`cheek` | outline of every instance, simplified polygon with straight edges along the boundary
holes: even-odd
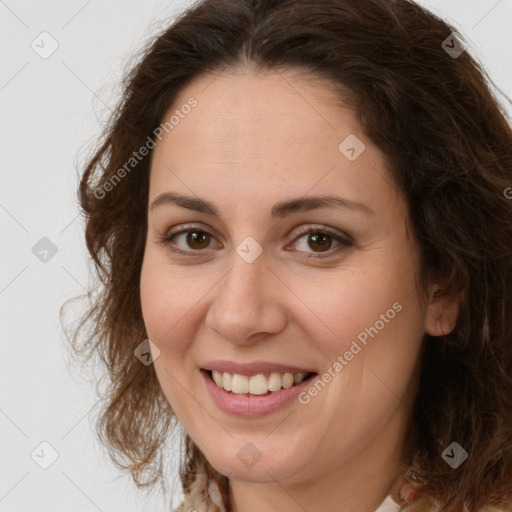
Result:
[[[192,369],[192,364],[189,359],[191,343],[194,337],[191,332],[192,321],[197,321],[197,295],[185,291],[195,288],[190,287],[183,276],[171,271],[169,265],[152,260],[152,255],[148,254],[144,261],[141,273],[140,290],[140,296],[143,318],[148,337],[158,348],[160,352],[159,356],[154,362],[155,371],[164,395],[176,414],[184,424],[189,425],[189,415],[190,401],[188,393],[183,393],[183,389],[189,387],[188,378]]]
[[[149,249],[142,265],[140,285],[140,296],[143,319],[149,339],[157,345],[163,355],[180,356],[190,351],[195,335],[195,330],[200,327],[205,315],[205,307],[209,294],[213,292],[212,288],[218,280],[209,275],[195,275],[191,268],[186,268],[170,265],[163,256]],[[173,357],[168,357],[167,361],[173,361]]]
[[[323,339],[324,347],[332,359],[350,349],[355,339],[363,347],[370,340],[376,337],[383,338],[391,337],[395,339],[399,336],[406,339],[421,332],[422,311],[415,288],[413,268],[411,264],[403,264],[390,258],[387,262],[383,261],[337,274],[316,280],[314,289],[309,282],[303,282],[301,287],[295,290],[300,297],[304,297],[310,311],[301,321],[308,323],[306,330],[312,334],[317,333],[317,340]]]
[[[324,421],[332,439],[354,435],[354,450],[357,444],[356,440],[367,439],[377,435],[378,431],[389,419],[399,404],[397,397],[404,397],[411,389],[422,341],[424,312],[415,289],[413,267],[396,263],[390,258],[386,263],[370,266],[340,275],[336,281],[322,281],[324,292],[309,293],[310,300],[307,305],[319,316],[308,315],[307,331],[311,342],[325,354],[325,365],[323,369],[327,391],[308,390],[310,400],[307,406],[312,417],[325,417]]]
[[[158,263],[149,252],[144,260],[141,272],[140,291],[141,308],[144,322],[148,336],[159,348],[162,352],[177,351],[179,347],[166,341],[174,338],[174,334],[180,325],[180,319],[184,318],[191,309],[194,297],[187,296],[186,290],[190,287],[186,287],[183,279],[172,275],[167,265]]]
[[[160,341],[162,333],[166,327],[169,328],[170,323],[169,321],[173,314],[172,308],[168,307],[168,292],[157,277],[158,273],[145,261],[142,268],[140,286],[140,294],[142,314],[148,337],[160,347]]]

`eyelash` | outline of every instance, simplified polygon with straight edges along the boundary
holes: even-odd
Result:
[[[334,250],[330,249],[324,253],[308,253],[310,256],[300,256],[305,259],[319,259],[331,257],[340,252],[344,248],[352,246],[353,244],[349,237],[344,237],[326,227],[322,226],[321,227],[311,228],[311,227],[301,230],[293,241],[294,242],[309,234],[317,234],[326,235],[340,243]],[[192,232],[196,232],[210,235],[213,239],[213,235],[199,226],[187,226],[187,228],[173,233],[168,233],[157,240],[158,243],[169,248],[172,252],[190,257],[199,257],[208,249],[198,250],[193,250],[187,251],[171,245],[174,238],[180,235]]]

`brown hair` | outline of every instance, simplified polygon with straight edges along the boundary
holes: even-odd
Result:
[[[71,336],[74,353],[100,357],[110,376],[97,431],[118,465],[129,470],[139,486],[155,484],[162,476],[163,449],[174,415],[161,390],[153,366],[144,366],[134,355],[134,349],[147,337],[141,312],[139,282],[145,242],[150,156],[143,159],[105,194],[97,193],[153,134],[179,91],[205,73],[234,69],[248,63],[260,70],[295,68],[327,80],[345,92],[342,99],[355,108],[364,134],[386,155],[392,176],[407,201],[414,232],[421,249],[422,286],[430,279],[442,284],[443,294],[464,293],[457,325],[451,333],[434,339],[426,334],[419,389],[412,414],[404,464],[411,465],[428,480],[419,499],[402,510],[427,511],[436,499],[446,511],[476,511],[484,504],[504,506],[512,500],[512,201],[506,192],[512,185],[512,132],[507,115],[490,86],[492,82],[481,65],[466,51],[457,57],[448,53],[441,43],[451,36],[450,47],[463,39],[452,26],[409,0],[205,0],[195,4],[145,47],[125,79],[122,99],[93,154],[85,165],[79,188],[79,200],[86,219],[86,243],[96,270],[99,292]],[[458,469],[452,469],[440,455],[455,440],[470,456]],[[182,470],[183,482],[190,483],[190,473]]]

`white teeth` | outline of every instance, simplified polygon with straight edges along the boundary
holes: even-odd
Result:
[[[266,395],[269,391],[273,392],[278,391],[282,388],[287,389],[303,381],[307,375],[306,373],[296,373],[298,374],[286,373],[282,374],[278,373],[271,373],[268,380],[264,374],[257,374],[250,377],[238,374],[233,374],[226,372],[220,372],[213,369],[212,378],[218,387],[236,394],[245,394],[249,393],[255,395]]]
[[[282,378],[282,387],[286,389],[287,389],[293,386],[294,382],[294,378],[293,374],[289,373],[285,373],[283,377]]]
[[[262,374],[258,374],[251,377],[249,381],[249,394],[261,395],[266,394],[268,391],[267,378]]]
[[[233,374],[232,379],[231,386],[231,390],[233,393],[242,394],[248,393],[249,389],[249,380],[247,376],[237,374]]]
[[[298,373],[294,375],[294,384],[300,383],[305,378],[307,374],[305,373]]]
[[[271,391],[279,391],[281,388],[281,381],[282,383],[281,375],[278,373],[271,373],[269,378],[268,381],[268,389]]]
[[[232,389],[232,374],[225,373],[223,374],[219,372],[216,372],[219,374],[220,378],[220,383],[216,384],[220,387],[222,387],[227,391],[231,391]]]
[[[223,374],[217,371],[213,371],[212,374],[213,379],[217,385],[219,387],[223,387]]]

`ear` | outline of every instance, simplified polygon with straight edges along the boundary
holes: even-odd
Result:
[[[425,326],[426,333],[432,336],[440,336],[448,334],[454,330],[460,310],[460,305],[465,294],[462,291],[455,295],[439,295],[441,286],[437,284],[431,284],[429,288],[429,301],[426,313]]]

